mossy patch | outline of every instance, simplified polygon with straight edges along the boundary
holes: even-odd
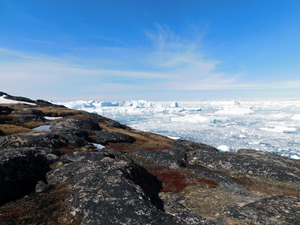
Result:
[[[275,180],[269,178],[265,178],[254,176],[246,175],[235,173],[229,173],[229,176],[238,183],[245,187],[248,190],[262,197],[266,197],[280,195],[285,195],[297,197],[300,197],[300,186],[296,184],[287,182],[283,182]]]
[[[210,219],[214,220],[220,217],[222,213],[227,207],[234,206],[238,205],[238,201],[241,201],[241,197],[224,192],[219,188],[210,188],[209,185],[205,186],[201,184],[198,185],[190,186],[186,187],[182,193],[186,199],[181,202],[186,208],[192,211],[198,215]]]
[[[219,186],[217,182],[213,180],[209,179],[202,178],[195,174],[194,174],[187,170],[183,169],[176,170],[166,169],[162,169],[161,171],[157,171],[157,169],[155,172],[151,171],[153,175],[157,177],[163,184],[163,188],[162,188],[161,192],[166,192],[177,193],[182,192],[186,188],[190,186],[200,185],[200,184],[208,187],[209,188],[215,188]]]
[[[4,132],[3,133],[7,135],[18,134],[26,133],[31,132],[31,129],[25,127],[12,124],[0,124],[0,130]]]
[[[20,225],[27,224],[52,225],[61,224],[72,225],[76,225],[80,224],[81,220],[77,217],[72,215],[67,208],[64,201],[67,197],[69,192],[69,188],[63,184],[48,187],[44,192],[40,193],[33,193],[28,196],[14,202],[11,202],[1,207],[0,208],[0,225]]]
[[[174,140],[171,139],[163,136],[147,132],[140,131],[132,129],[125,129],[113,127],[111,127],[105,122],[104,122],[99,123],[99,124],[101,128],[106,130],[110,132],[116,132],[128,135],[136,139],[137,140],[133,143],[128,144],[120,143],[111,143],[106,147],[110,147],[117,150],[130,152],[139,150],[143,150],[160,151],[173,148],[173,144]]]
[[[36,121],[33,121],[25,123],[23,125],[25,128],[32,129],[36,127],[38,127],[44,125],[49,124],[49,122],[42,122]]]

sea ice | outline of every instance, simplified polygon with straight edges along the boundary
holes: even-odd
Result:
[[[71,108],[79,109],[109,117],[137,129],[153,132],[167,136],[195,141],[211,145],[217,148],[221,146],[227,146],[220,149],[235,151],[242,148],[247,148],[276,153],[285,156],[296,158],[300,155],[300,99],[283,99],[269,100],[259,99],[257,100],[241,100],[237,101],[231,100],[217,101],[219,100],[209,101],[161,101],[161,102],[138,100],[139,101],[109,102],[85,101],[78,101],[63,103],[59,103]]]

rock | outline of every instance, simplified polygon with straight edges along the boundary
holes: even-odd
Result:
[[[59,168],[49,172],[47,175],[47,181],[51,184],[58,184],[62,183],[67,184],[70,188],[71,192],[67,200],[71,212],[82,220],[82,224],[158,224],[181,224],[174,217],[163,212],[161,202],[158,197],[158,193],[161,186],[159,181],[144,169],[135,165],[130,162],[109,157],[102,153],[94,152],[81,152],[80,154],[76,153],[69,160],[70,162]]]
[[[31,103],[35,103],[35,101],[25,97],[18,96],[14,96],[7,94],[3,93],[6,95],[4,98],[12,100],[24,102]]]
[[[206,179],[212,180],[216,182],[221,189],[225,192],[236,195],[242,195],[242,196],[255,198],[255,197],[252,193],[248,191],[242,186],[234,181],[228,177],[224,175],[219,174],[212,171],[196,169],[192,172],[203,177]]]
[[[224,213],[226,217],[230,217],[235,219],[237,223],[244,223],[246,222],[250,224],[268,224],[272,225],[285,224],[300,224],[300,218],[299,214],[300,210],[300,199],[295,197],[287,196],[275,196],[267,198],[245,205],[241,207],[234,207],[229,209]]]
[[[165,150],[161,152],[159,151],[152,151],[142,150],[136,151],[130,155],[135,159],[138,164],[154,164],[164,166],[169,166],[184,167],[186,164],[186,156],[185,152],[179,149],[174,149],[170,150]]]
[[[9,148],[30,147],[50,147],[55,149],[69,146],[74,147],[82,147],[89,144],[89,140],[86,133],[82,131],[78,130],[70,129],[64,129],[45,133],[26,134],[14,135],[8,135],[0,138],[0,148],[6,148],[11,147]]]
[[[107,125],[111,127],[123,129],[129,129],[129,127],[116,121],[110,120],[108,120]]]
[[[28,194],[33,191],[37,182],[41,180],[45,180],[45,175],[50,169],[49,165],[57,159],[51,159],[47,158],[47,155],[50,154],[58,155],[58,153],[51,149],[47,148],[23,148],[21,149],[8,149],[0,152],[0,205],[5,203],[16,199]]]
[[[0,115],[6,115],[10,114],[13,110],[12,108],[4,106],[0,106]]]
[[[76,129],[90,131],[97,131],[102,130],[98,124],[99,123],[94,122],[93,119],[87,118],[71,118],[60,122],[53,122],[53,126],[52,128],[53,130],[64,129]]]
[[[1,117],[0,115],[0,124],[14,124],[15,123],[12,117]]]
[[[16,110],[12,113],[17,114],[22,114],[29,115],[27,114],[35,115],[41,117],[45,116],[44,115],[44,113],[43,112],[39,110],[33,109],[27,108],[29,109]]]
[[[257,176],[274,179],[280,181],[285,182],[289,182],[300,183],[300,160],[295,160],[280,156],[275,156],[269,153],[265,153],[253,152],[250,154],[243,154],[240,152],[239,154],[230,152],[218,152],[207,150],[198,149],[190,153],[188,159],[188,163],[194,166],[203,166],[213,170],[221,171],[226,172],[230,171]]]
[[[14,120],[18,121],[16,122],[19,123],[25,123],[35,121],[39,122],[43,122],[46,121],[44,117],[42,116],[33,115],[27,114],[29,115],[16,115],[14,116]]]
[[[35,187],[35,192],[39,192],[37,193],[42,192],[49,186],[44,182],[42,181],[38,181]]]
[[[35,103],[36,105],[46,107],[44,106],[51,107],[66,108],[66,107],[62,105],[58,105],[51,103],[50,102],[38,99],[38,100],[35,101]]]
[[[164,203],[164,207],[165,211],[172,215],[175,215],[179,222],[190,225],[198,225],[203,224],[207,225],[212,224],[217,224],[214,222],[201,217],[190,211],[181,205],[180,202],[184,200],[184,199],[181,195],[177,194],[167,193],[160,193],[160,197],[161,197]]]
[[[34,134],[14,135],[9,135],[2,137],[0,137],[0,148],[11,148],[30,147],[42,147],[59,148],[68,146],[69,144],[68,140],[65,138],[51,133],[47,134],[41,133],[39,134]]]
[[[216,152],[218,152],[219,151],[215,148],[211,146],[201,143],[194,142],[185,140],[177,140],[174,144],[176,147],[185,149],[187,151],[191,151],[197,149],[208,150]]]
[[[180,148],[175,148],[171,149],[164,150],[161,152],[167,153],[172,156],[177,160],[179,166],[185,167],[187,163],[187,154],[185,150]]]
[[[8,98],[32,104],[14,104],[10,107],[0,106],[0,177],[0,225],[29,224],[141,224],[162,225],[184,224],[188,225],[201,224],[299,224],[299,205],[300,161],[249,149],[242,149],[235,153],[224,153],[211,146],[190,141],[176,140],[146,132],[141,132],[102,116],[82,111],[61,108],[51,103],[41,100],[36,101],[21,97],[16,97],[0,92],[0,96],[6,95]],[[58,120],[45,121],[44,115],[55,117],[64,116]],[[47,126],[34,130],[27,128],[39,125]],[[99,144],[101,148],[94,147]]]
[[[135,142],[135,138],[134,138],[131,136],[124,134],[116,132],[110,132],[102,130],[102,131],[93,132],[93,135],[88,136],[93,140],[93,142],[104,145],[106,145],[109,143],[118,143],[122,142],[127,143],[131,143]]]
[[[70,145],[73,147],[82,147],[89,144],[89,142],[92,142],[91,138],[90,140],[86,132],[79,130],[75,129],[71,129],[65,128],[67,129],[63,129],[52,131],[49,135],[59,136],[61,140],[67,140],[69,146]]]
[[[30,225],[44,225],[49,224],[66,225],[64,224],[73,225],[81,225],[81,220],[77,217],[73,216],[68,210],[65,204],[65,199],[69,192],[67,186],[62,184],[54,186],[52,185],[47,185],[45,189],[41,192],[34,192],[28,195],[23,198],[8,203],[0,207],[0,225]]]

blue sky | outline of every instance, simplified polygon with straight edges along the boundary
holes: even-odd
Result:
[[[300,1],[294,0],[142,0],[0,0],[0,90],[16,95],[53,100],[76,100],[83,99],[110,100],[114,101],[134,99],[157,100],[192,100],[226,98],[281,98],[300,97]]]

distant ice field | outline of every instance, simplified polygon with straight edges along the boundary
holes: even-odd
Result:
[[[152,102],[140,100],[136,101],[114,102],[81,101],[65,102],[58,103],[74,109],[79,109],[100,114],[125,124],[133,128],[156,133],[179,139],[186,139],[211,145],[222,151],[236,151],[242,148],[247,148],[270,152],[300,160],[300,99],[281,100],[247,100],[235,101],[231,100],[225,101],[202,101]]]

